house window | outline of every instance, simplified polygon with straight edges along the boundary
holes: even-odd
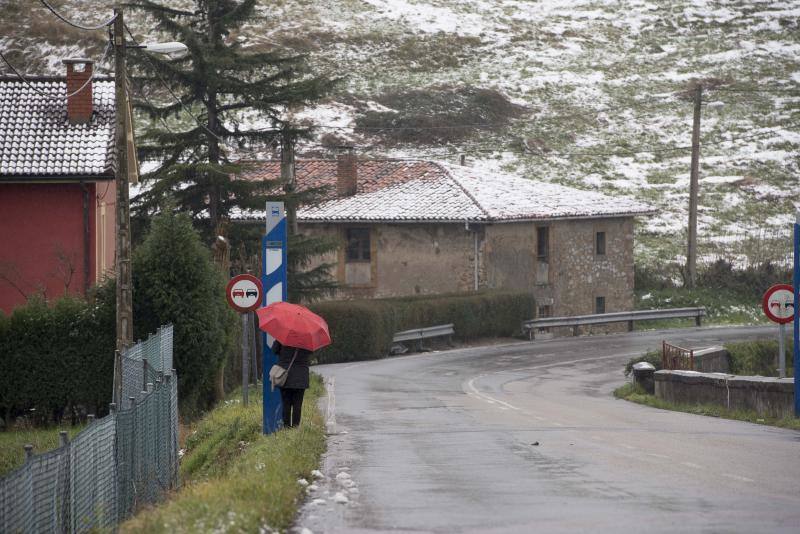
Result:
[[[595,251],[596,255],[606,255],[606,232],[596,232],[596,238],[595,242],[596,244]]]
[[[371,258],[370,255],[370,232],[368,228],[351,228],[346,230],[346,262],[369,262]]]
[[[538,261],[547,263],[549,260],[549,227],[537,227],[537,238],[536,242],[537,250],[537,257]]]
[[[606,312],[605,303],[605,297],[603,296],[597,296],[599,297],[595,297],[595,314],[603,314]]]
[[[538,318],[545,318],[552,317],[552,305],[539,305],[538,308]]]

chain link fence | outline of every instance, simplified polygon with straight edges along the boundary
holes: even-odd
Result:
[[[57,533],[113,530],[116,525],[144,505],[155,503],[162,499],[167,491],[178,487],[178,424],[177,377],[172,366],[173,327],[168,325],[149,338],[125,350],[119,359],[119,384],[115,375],[115,390],[119,395],[118,402],[111,404],[110,414],[102,419],[94,420],[69,443],[64,432],[61,447],[36,456],[26,448],[26,463],[0,480],[0,533]]]

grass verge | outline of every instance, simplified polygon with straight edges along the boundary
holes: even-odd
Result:
[[[261,435],[261,395],[251,393],[249,407],[241,405],[241,393],[237,394],[195,423],[186,443],[186,451],[181,463],[182,489],[164,504],[141,512],[121,526],[120,531],[128,533],[207,532],[215,531],[236,532],[283,531],[290,526],[304,495],[303,487],[298,484],[298,478],[310,478],[312,470],[316,469],[325,446],[324,423],[316,401],[324,392],[321,377],[312,374],[311,386],[304,399],[302,421],[300,428],[283,430],[268,436]]]
[[[656,397],[647,393],[640,386],[628,383],[618,388],[613,391],[614,397],[660,409],[690,413],[700,415],[730,419],[796,430],[800,430],[800,419],[790,417],[778,419],[762,416],[753,411],[745,410],[730,410],[720,406],[712,405],[705,405],[675,404]]]
[[[67,426],[42,429],[23,429],[0,432],[0,477],[4,476],[24,463],[24,445],[31,443],[34,447],[34,452],[38,454],[58,447],[59,441],[59,431],[66,430],[71,438],[83,429],[82,425],[73,427]]]

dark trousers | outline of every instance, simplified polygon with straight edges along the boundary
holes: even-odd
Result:
[[[284,427],[291,427],[298,426],[300,422],[302,405],[305,389],[285,388],[280,388],[283,411],[282,415]]]

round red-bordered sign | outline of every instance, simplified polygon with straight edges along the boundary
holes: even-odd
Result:
[[[762,307],[765,314],[770,320],[779,324],[785,324],[793,321],[794,317],[794,296],[793,287],[788,284],[778,284],[769,288],[764,295],[762,303]]]
[[[261,282],[257,277],[247,274],[242,274],[234,277],[229,281],[226,290],[226,295],[229,305],[235,310],[241,313],[252,311],[256,309],[261,305],[263,298],[263,287]]]

